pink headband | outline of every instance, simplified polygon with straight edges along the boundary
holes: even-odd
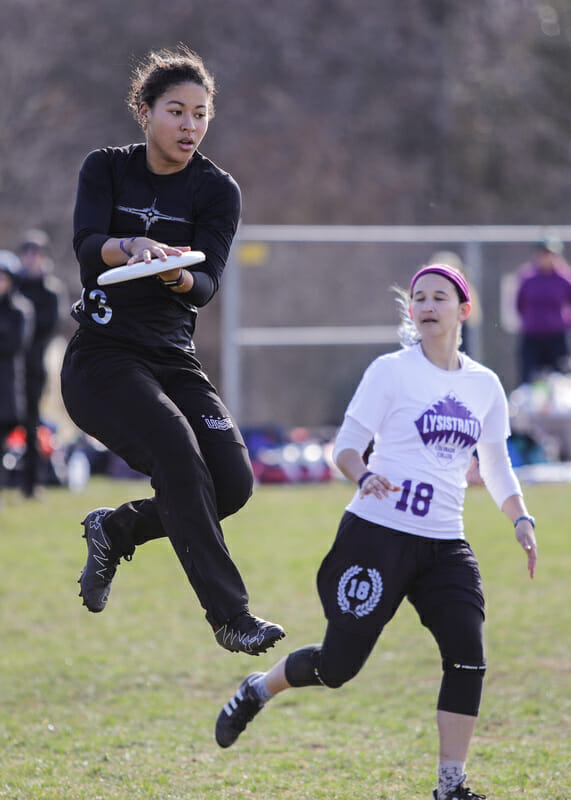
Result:
[[[445,264],[431,264],[420,269],[413,277],[410,286],[410,294],[412,295],[414,286],[419,278],[426,274],[433,273],[439,274],[450,280],[459,290],[462,302],[470,302],[470,295],[469,286],[463,275],[456,270]]]

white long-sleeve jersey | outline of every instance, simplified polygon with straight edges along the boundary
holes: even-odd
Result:
[[[347,506],[348,510],[369,521],[405,532],[427,537],[445,539],[464,538],[463,509],[466,484],[465,477],[474,448],[479,447],[486,467],[491,455],[494,463],[489,465],[488,476],[502,486],[490,491],[499,506],[509,494],[521,494],[521,489],[510,465],[505,443],[510,431],[506,395],[496,374],[462,353],[460,369],[451,371],[438,368],[424,356],[420,344],[378,358],[368,367],[346,411],[346,420],[336,443],[336,453],[348,446],[346,432],[354,420],[373,441],[373,448],[367,468],[388,478],[401,489],[382,501],[370,494],[361,499],[358,491]],[[356,436],[354,449],[361,449],[363,436]]]

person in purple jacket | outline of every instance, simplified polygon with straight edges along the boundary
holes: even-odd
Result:
[[[564,371],[569,354],[567,332],[571,325],[571,269],[563,257],[562,242],[552,238],[547,238],[534,245],[531,261],[522,266],[516,300],[516,307],[521,319],[520,360],[520,378],[522,383],[530,382],[543,370]]]

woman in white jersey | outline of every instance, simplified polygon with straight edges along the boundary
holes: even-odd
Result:
[[[289,688],[316,685],[338,687],[355,676],[366,661],[382,631],[406,596],[414,604],[423,625],[431,631],[441,651],[443,673],[437,708],[439,743],[438,784],[432,800],[467,800],[484,797],[465,786],[465,763],[479,708],[486,665],[483,640],[484,600],[477,561],[464,535],[462,514],[468,464],[477,444],[482,476],[494,500],[515,526],[515,538],[526,554],[529,573],[533,579],[537,558],[533,519],[528,513],[507,452],[509,425],[506,397],[497,376],[459,351],[460,327],[470,313],[470,292],[464,276],[445,264],[433,264],[420,269],[412,279],[409,295],[404,293],[403,333],[409,322],[416,339],[404,341],[402,350],[377,358],[366,371],[350,403],[336,441],[334,457],[343,474],[359,487],[343,514],[334,545],[319,568],[318,587],[328,624],[322,645],[309,645],[293,652],[267,672],[250,674],[218,715],[215,738],[221,747],[231,746],[251,720],[275,694]],[[366,464],[362,457],[372,439],[374,448]]]

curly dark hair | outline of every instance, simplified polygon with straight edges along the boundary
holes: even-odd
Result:
[[[127,104],[136,121],[140,123],[139,114],[140,103],[145,102],[151,109],[159,97],[163,95],[169,88],[187,82],[195,83],[201,86],[206,90],[208,97],[208,109],[210,118],[214,117],[214,108],[213,99],[216,91],[214,78],[205,67],[201,57],[181,43],[175,50],[163,49],[150,52],[140,63],[136,65],[132,75],[130,90],[127,97]]]

